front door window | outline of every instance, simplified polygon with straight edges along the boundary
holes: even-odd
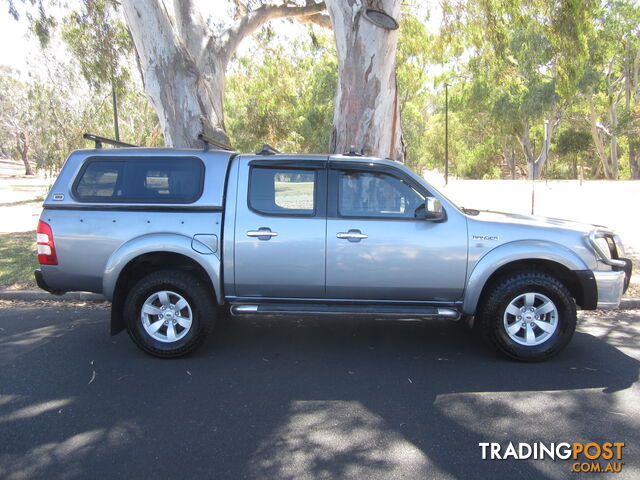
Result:
[[[425,197],[400,178],[383,173],[375,172],[365,172],[341,171],[338,177],[338,212],[341,217],[380,218],[402,218],[413,219],[418,217],[424,204]]]

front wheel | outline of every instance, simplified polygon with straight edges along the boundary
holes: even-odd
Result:
[[[557,354],[568,344],[575,330],[577,318],[575,302],[567,288],[553,276],[540,272],[521,272],[506,277],[493,286],[479,308],[478,317],[484,337],[501,351],[512,358],[524,361],[538,361],[545,360]]]
[[[145,352],[157,357],[172,358],[183,356],[195,350],[203,341],[212,328],[216,317],[216,308],[211,293],[197,277],[178,270],[165,270],[152,273],[138,281],[133,287],[127,297],[124,309],[127,331],[134,343]]]

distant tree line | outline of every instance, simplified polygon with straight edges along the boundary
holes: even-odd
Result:
[[[449,152],[452,173],[462,178],[640,178],[640,8],[634,0],[519,0],[444,0],[440,30],[428,32],[422,9],[404,5],[401,10],[395,75],[405,163],[416,169],[443,169],[444,158],[445,84],[449,84]],[[57,19],[35,12],[27,19],[41,40],[45,63],[25,79],[6,69],[0,70],[0,147],[4,155],[33,159],[39,167],[57,168],[70,149],[84,145],[79,135],[86,130],[113,137],[113,98],[115,93],[120,115],[120,135],[123,140],[142,145],[162,145],[167,129],[143,93],[143,83],[138,75],[133,42],[120,4],[112,0],[87,0]],[[344,67],[336,50],[335,32],[330,29],[320,1],[289,3],[306,11],[295,15],[307,24],[293,40],[266,20],[256,23],[249,53],[227,52],[221,111],[213,110],[209,119],[221,114],[224,137],[238,150],[252,151],[266,141],[282,151],[326,152],[336,125],[335,97]],[[221,41],[266,8],[262,1],[228,2],[233,23],[209,26]],[[207,40],[197,28],[208,23],[188,8],[170,20],[181,34],[182,42],[193,50]],[[65,42],[71,57],[56,58],[49,42],[56,39]]]

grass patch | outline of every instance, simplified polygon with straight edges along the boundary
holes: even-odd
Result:
[[[0,233],[0,289],[12,288],[17,289],[32,289],[36,287],[33,271],[38,265],[36,251],[35,231],[27,232]]]
[[[9,207],[25,205],[44,201],[44,196],[40,196],[30,199],[23,200],[11,202],[0,203],[0,207]]]

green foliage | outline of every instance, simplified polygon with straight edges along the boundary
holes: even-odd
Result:
[[[557,138],[555,151],[560,155],[574,155],[582,152],[586,152],[590,147],[592,143],[592,138],[589,132],[569,128],[571,129],[564,130],[560,132]]]
[[[92,88],[99,89],[104,86],[114,86],[121,91],[129,78],[128,58],[134,49],[131,40],[124,23],[117,15],[115,10],[117,3],[113,0],[83,0],[80,10],[71,12],[64,20],[62,36],[78,63],[85,79]]]
[[[47,47],[52,37],[57,26],[57,22],[53,15],[50,14],[47,7],[56,7],[60,6],[60,0],[7,0],[9,14],[16,20],[20,20],[21,16],[18,8],[16,4],[21,3],[33,8],[26,10],[26,18],[29,23],[30,29],[37,39],[43,49]]]
[[[437,31],[429,31],[415,6],[404,6],[400,22],[396,75],[408,165],[417,170],[427,168],[443,170],[445,153],[445,83],[450,85],[448,106],[450,174],[473,178],[495,178],[509,174],[507,160],[514,152],[518,173],[527,168],[520,139],[526,133],[536,157],[543,145],[544,121],[561,112],[561,120],[551,143],[548,178],[575,178],[578,163],[584,165],[587,178],[604,176],[592,136],[588,99],[593,101],[606,156],[611,156],[610,135],[617,136],[621,177],[630,176],[629,151],[640,151],[640,99],[627,87],[640,46],[640,7],[636,0],[443,0],[443,21]],[[109,88],[113,81],[120,97],[122,139],[135,143],[156,145],[161,142],[157,120],[136,79],[132,47],[119,11],[119,0],[79,0],[70,7],[57,0],[8,0],[17,17],[17,5],[30,6],[25,16],[44,46],[60,32],[74,59],[56,59],[45,49],[47,59],[41,72],[21,82],[6,70],[0,74],[1,105],[5,118],[9,113],[34,138],[32,152],[39,165],[56,168],[70,149],[86,145],[79,136],[87,130],[111,137],[112,127]],[[305,28],[294,32],[267,25],[259,31],[250,50],[230,63],[225,90],[225,123],[235,149],[254,152],[266,141],[282,151],[326,152],[332,125],[333,105],[337,76],[337,62],[332,33]],[[5,153],[14,148],[15,135],[0,125],[0,145]],[[51,16],[50,11],[63,12],[60,21]],[[237,13],[231,1],[227,11]],[[617,123],[611,120],[614,109]],[[216,18],[210,24],[216,30]]]
[[[30,121],[31,113],[28,107],[28,99],[25,85],[13,76],[13,72],[7,67],[0,67],[0,149],[5,157],[21,158],[17,148],[16,137],[22,132],[28,132],[27,127]]]
[[[283,151],[320,152],[327,151],[333,116],[333,98],[337,81],[337,61],[331,38],[328,34],[315,34],[311,30],[307,36],[297,39],[293,45],[287,45],[267,30],[248,56],[238,58],[233,70],[227,74],[225,96],[227,130],[235,148],[242,151],[253,151],[266,142]]]
[[[598,0],[562,0],[552,4],[551,16],[551,25],[549,29],[549,37],[551,44],[558,55],[556,63],[558,82],[558,89],[561,95],[567,98],[575,92],[589,59],[588,39],[594,36],[594,22],[599,4]]]
[[[71,150],[88,146],[87,141],[82,139],[82,133],[90,132],[108,137],[112,135],[112,116],[109,93],[88,91],[78,74],[78,68],[72,63],[67,66],[56,61],[54,66],[43,64],[45,76],[31,78],[25,82],[17,80],[13,72],[6,70],[0,71],[0,99],[2,103],[2,122],[0,126],[0,143],[3,153],[16,157],[15,144],[16,127],[27,134],[30,142],[29,155],[38,168],[56,172]],[[120,100],[121,121],[120,125],[122,138],[136,144],[154,146],[163,143],[156,115],[141,91],[141,86],[130,82]],[[13,128],[8,121],[14,122]]]
[[[108,137],[113,137],[113,114],[111,102],[111,85],[118,90],[119,123],[122,140],[141,145],[156,146],[163,144],[157,116],[144,95],[140,82],[131,77],[132,49],[128,35],[113,0],[84,0],[77,11],[67,9],[60,33],[72,56],[63,58],[68,53],[44,47],[37,71],[32,71],[26,79],[7,69],[0,70],[0,100],[1,104],[0,143],[3,154],[16,157],[15,139],[18,132],[24,133],[29,141],[29,157],[41,169],[56,172],[71,150],[88,146],[87,141],[82,139],[82,133],[89,132]],[[27,19],[33,27],[34,17],[46,15],[43,2],[26,0],[35,4],[39,13],[27,10]],[[58,38],[58,29],[48,30],[45,45]],[[46,5],[57,6],[57,2],[53,0]],[[60,26],[52,20],[51,26]]]
[[[426,132],[429,113],[430,99],[426,84],[429,79],[429,68],[436,60],[440,45],[437,44],[436,37],[428,33],[423,22],[405,9],[400,24],[400,32],[397,55],[397,77],[403,133],[406,146],[405,164],[418,170],[420,164],[427,164],[427,139]]]

